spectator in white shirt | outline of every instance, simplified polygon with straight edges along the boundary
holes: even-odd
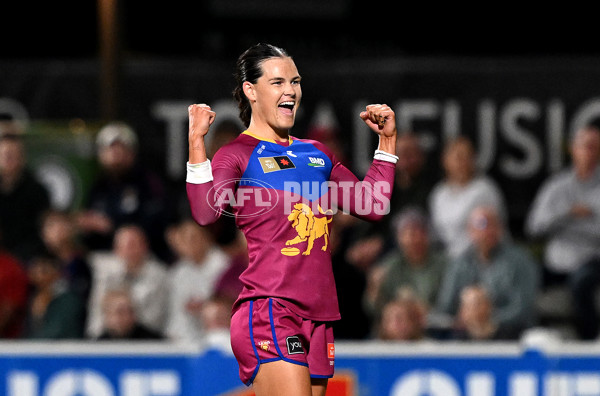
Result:
[[[87,336],[94,338],[98,337],[102,329],[102,320],[101,303],[106,290],[118,287],[127,287],[130,291],[137,315],[140,323],[157,332],[162,333],[167,319],[169,284],[166,265],[153,256],[149,247],[147,237],[143,229],[135,225],[124,225],[116,230],[112,252],[96,252],[90,255],[90,262],[92,266],[93,278],[87,326]]]
[[[541,187],[532,207],[526,223],[526,230],[531,237],[541,239],[545,244],[544,262],[545,266],[546,286],[556,284],[569,286],[573,296],[573,306],[576,329],[581,339],[593,339],[598,336],[599,320],[595,305],[595,293],[600,280],[600,129],[593,126],[587,126],[576,131],[570,145],[572,164],[570,168],[550,177]]]
[[[504,220],[507,214],[504,196],[495,181],[483,174],[477,173],[475,150],[471,141],[466,136],[459,136],[445,145],[442,155],[442,163],[445,174],[444,179],[437,183],[430,196],[430,213],[434,234],[444,246],[448,255],[452,258],[456,258],[470,246],[470,238],[467,232],[467,225],[470,212],[476,207],[481,205],[492,206],[496,208]]]
[[[550,177],[542,184],[531,208],[526,224],[526,231],[532,238],[539,238],[545,241],[545,264],[548,270],[557,274],[566,274],[571,273],[592,257],[600,252],[600,170],[598,166],[600,159],[600,130],[595,127],[585,127],[576,132],[570,145],[572,167]]]
[[[205,305],[214,294],[216,285],[229,266],[230,261],[228,256],[216,245],[207,229],[198,225],[194,220],[186,219],[170,230],[168,239],[174,250],[178,253],[179,257],[170,270],[170,286],[169,317],[166,333],[170,339],[200,342],[205,335],[206,325],[202,318],[202,311]]]

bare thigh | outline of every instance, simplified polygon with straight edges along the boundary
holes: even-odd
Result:
[[[324,378],[326,379],[313,379],[311,380],[312,386],[312,396],[325,396],[327,387],[328,379]]]
[[[253,388],[256,396],[278,396],[282,395],[291,396],[312,396],[310,373],[308,367],[279,360],[274,362],[265,363],[261,364],[258,373],[253,382]]]

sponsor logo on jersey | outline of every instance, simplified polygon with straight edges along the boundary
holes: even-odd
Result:
[[[325,162],[323,158],[313,157],[308,157],[310,162],[308,164],[309,166],[316,167],[323,167],[325,166]]]
[[[264,173],[266,173],[288,169],[292,169],[296,167],[295,166],[288,156],[277,156],[273,157],[260,157],[258,158],[261,164]]]
[[[304,350],[303,349],[302,344],[298,336],[291,336],[286,338],[287,349],[289,355],[296,354],[304,354]]]
[[[328,354],[328,358],[333,359],[335,358],[335,348],[334,343],[328,343],[327,346]]]

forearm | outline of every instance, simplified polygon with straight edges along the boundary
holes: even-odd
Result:
[[[205,137],[201,136],[189,141],[189,158],[188,162],[191,164],[199,164],[208,160],[207,156],[204,138]]]
[[[379,136],[379,141],[378,150],[394,155],[396,154],[396,136],[395,133],[392,137]]]

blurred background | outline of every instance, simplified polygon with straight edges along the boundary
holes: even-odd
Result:
[[[119,139],[135,148],[135,162],[154,179],[146,185],[119,185],[123,206],[138,207],[130,188],[139,188],[157,199],[135,215],[148,253],[162,268],[153,279],[128,286],[131,325],[138,321],[150,329],[134,333],[145,339],[180,339],[182,328],[152,327],[152,323],[169,323],[177,305],[168,306],[167,294],[187,279],[197,279],[208,291],[199,297],[191,291],[178,302],[196,322],[198,333],[184,335],[211,345],[227,343],[227,336],[209,329],[205,302],[210,300],[226,310],[237,291],[235,279],[244,266],[244,248],[228,219],[202,231],[190,224],[185,192],[188,104],[209,103],[217,113],[215,128],[225,131],[211,142],[213,151],[225,142],[229,132],[241,129],[233,97],[235,60],[246,48],[261,41],[285,48],[295,61],[302,76],[303,100],[292,136],[324,139],[360,178],[368,170],[377,141],[357,116],[368,103],[387,103],[395,110],[399,132],[416,136],[424,157],[427,192],[444,179],[443,150],[455,138],[462,135],[472,141],[475,169],[495,183],[505,204],[507,235],[535,261],[540,283],[531,282],[535,296],[527,325],[506,339],[520,340],[525,330],[542,329],[542,344],[553,340],[596,341],[598,319],[592,325],[592,334],[582,332],[566,276],[547,273],[546,237],[532,236],[525,227],[536,196],[545,181],[571,166],[570,139],[582,126],[600,123],[600,48],[594,14],[587,5],[533,7],[522,3],[442,4],[346,0],[252,1],[219,0],[151,2],[128,0],[67,1],[6,4],[0,31],[0,133],[20,135],[26,151],[26,167],[48,193],[48,201],[34,214],[28,200],[0,201],[4,248],[21,262],[27,290],[21,297],[20,332],[1,333],[0,338],[99,339],[133,337],[104,332],[107,284],[115,274],[130,282],[129,272],[118,267],[128,260],[116,247],[117,225],[128,224],[133,217],[112,218],[108,225],[89,215],[94,210],[110,212],[110,200],[99,192],[106,179],[100,151]],[[344,321],[336,326],[339,341],[380,341],[380,314],[369,311],[368,296],[382,284],[380,271],[391,253],[403,250],[396,238],[398,222],[386,221],[379,229],[340,220],[340,232],[333,236],[334,266]],[[84,264],[56,278],[71,281],[84,308],[76,319],[81,327],[76,333],[47,333],[43,324],[53,287],[35,262],[53,246],[44,238],[45,211],[51,209],[67,216]],[[7,223],[19,224],[30,213],[40,251],[20,247]],[[457,318],[445,322],[422,318],[424,338],[445,341]],[[492,392],[489,378],[471,379],[468,368],[453,375],[461,391]],[[226,263],[218,273],[178,271],[188,263],[203,263],[208,250],[215,254],[211,259]],[[27,376],[5,376],[10,396],[35,395]],[[388,394],[398,373],[382,368],[389,379],[377,386],[377,378],[367,377],[366,394]],[[518,377],[520,395],[542,394],[542,386]],[[511,382],[506,359],[488,369],[498,373],[497,382]],[[149,290],[161,290],[164,307],[146,307]],[[215,362],[236,371],[231,359],[201,356],[200,366]],[[55,374],[40,366],[34,368],[45,387],[52,383]],[[128,126],[101,139],[99,132],[117,120]],[[585,298],[596,304],[596,275],[591,275]],[[522,363],[533,370],[553,369],[552,363],[535,361]],[[173,382],[187,376],[185,361],[183,371],[161,395],[179,394]],[[101,238],[85,233],[104,224],[110,229]],[[425,367],[435,367],[440,361],[417,352]],[[361,373],[360,363],[341,359],[341,366]],[[196,252],[187,249],[196,239],[209,241]],[[205,394],[221,394],[235,385],[222,385]],[[600,234],[597,221],[588,229],[597,242]],[[463,344],[454,357],[461,363],[468,350]],[[566,380],[558,379],[546,389],[562,389]],[[341,382],[360,387],[353,373]],[[227,329],[227,323],[215,318],[216,330]],[[397,356],[416,356],[399,346]],[[510,290],[511,283],[490,288],[496,290]],[[392,208],[394,216],[401,212],[403,202]],[[356,344],[346,353],[365,352]],[[438,367],[452,373],[453,362]],[[490,352],[504,359],[501,347]],[[201,386],[185,380],[185,389]],[[398,372],[411,370],[399,361]],[[10,220],[10,212],[21,213],[22,217]],[[168,364],[156,359],[157,370]],[[432,245],[439,242],[432,228]],[[132,239],[142,245],[134,229]],[[118,360],[124,372],[130,367]],[[508,392],[504,383],[497,392]]]
[[[5,39],[1,56],[1,109],[26,123],[33,134],[41,125],[59,132],[85,131],[94,133],[104,123],[116,119],[127,121],[140,135],[140,153],[150,167],[177,182],[182,178],[185,155],[185,103],[203,102],[227,108],[221,118],[236,117],[228,101],[234,84],[232,76],[237,56],[250,45],[263,41],[284,47],[295,59],[304,78],[304,102],[294,134],[303,137],[311,126],[327,123],[339,130],[357,171],[365,172],[369,157],[362,144],[353,142],[364,134],[355,127],[357,107],[371,101],[394,104],[402,129],[419,132],[432,160],[437,160],[441,144],[452,135],[463,134],[473,137],[481,147],[478,164],[498,178],[504,191],[513,194],[511,224],[514,232],[519,232],[530,197],[543,177],[563,165],[566,159],[561,140],[575,124],[592,118],[600,49],[593,37],[593,23],[583,9],[545,10],[543,17],[512,4],[473,11],[441,5],[432,12],[426,4],[366,3],[354,0],[286,2],[282,1],[172,1],[167,6],[119,0],[36,4],[33,10],[25,4],[11,4],[1,28]]]

